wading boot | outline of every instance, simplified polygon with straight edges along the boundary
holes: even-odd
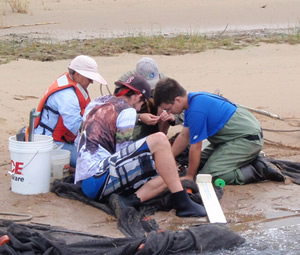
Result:
[[[245,166],[240,169],[243,175],[245,180],[245,184],[248,183],[254,183],[263,181],[268,180],[280,182],[284,182],[285,179],[283,175],[278,171],[274,169],[270,166],[268,164],[262,157],[258,156],[251,164]]]
[[[180,217],[203,217],[207,216],[206,210],[205,209],[203,205],[198,204],[191,200],[185,189],[184,190],[174,193],[171,194],[171,202],[173,206],[173,207],[176,211],[176,215]]]
[[[116,217],[117,218],[119,219],[124,209],[130,207],[137,207],[141,205],[141,201],[140,200],[136,195],[135,193],[126,197],[115,193],[114,193],[110,195],[109,200],[109,204],[114,213]]]

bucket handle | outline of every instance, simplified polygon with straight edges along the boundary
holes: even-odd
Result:
[[[29,165],[39,152],[40,151],[37,151],[30,160],[23,168],[24,169]],[[10,171],[7,172],[11,175],[12,175],[15,174]]]

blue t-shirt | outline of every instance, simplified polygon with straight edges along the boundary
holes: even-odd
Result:
[[[226,99],[222,97],[212,94],[205,92],[199,92],[195,93],[188,93],[188,108],[184,114],[184,127],[189,127],[190,137],[190,143],[194,144],[212,136],[222,129],[227,122],[235,112],[237,107]]]

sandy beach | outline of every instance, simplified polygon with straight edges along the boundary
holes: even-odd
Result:
[[[2,4],[1,26],[11,28],[0,28],[0,36],[4,37],[13,34],[48,37],[56,39],[71,39],[117,36],[139,33],[152,34],[156,33],[167,34],[182,32],[214,32],[223,31],[226,26],[228,31],[296,28],[300,19],[300,2],[288,0],[267,1],[246,1],[230,0],[222,4],[216,0],[191,0],[188,5],[184,0],[167,1],[155,0],[151,1],[123,0],[109,1],[101,0],[72,0],[59,1],[51,0],[39,1],[31,1],[27,14],[12,13],[8,5]],[[213,50],[199,53],[174,56],[165,56],[159,55],[149,56],[156,60],[162,72],[178,81],[189,91],[203,91],[214,92],[217,88],[226,97],[237,103],[248,107],[266,111],[281,117],[275,118],[258,113],[253,113],[261,122],[263,128],[273,130],[264,132],[265,144],[263,150],[269,157],[300,162],[300,109],[299,105],[300,91],[299,83],[300,77],[300,45],[276,44],[263,44],[233,51]],[[117,228],[116,220],[98,209],[83,204],[77,201],[72,201],[58,197],[52,193],[30,196],[18,195],[10,191],[10,156],[8,148],[8,137],[14,135],[23,126],[28,125],[30,110],[37,107],[40,98],[47,87],[54,79],[67,70],[70,59],[52,62],[42,62],[21,59],[0,66],[1,81],[0,92],[0,183],[2,195],[0,199],[0,211],[24,213],[33,215],[31,222],[60,226],[79,231],[116,237],[123,236]],[[299,211],[300,200],[297,196],[300,187],[287,179],[284,184],[271,182],[241,186],[225,186],[225,194],[220,203],[227,218],[231,220],[233,228],[237,222],[247,224],[252,221],[279,217],[286,214],[292,218],[283,224],[299,223],[299,216],[293,218]],[[108,82],[111,91],[115,81],[125,72],[135,67],[135,63],[143,56],[130,54],[123,54],[111,57],[95,57],[101,74]],[[176,217],[174,211],[157,213],[154,217],[161,226],[167,228]],[[100,94],[99,85],[95,83],[89,89],[92,100]],[[19,26],[23,24],[48,23],[57,21],[57,24],[48,24],[28,26]],[[169,136],[180,130],[180,126],[171,130]],[[175,220],[183,223],[192,224],[184,219]]]
[[[148,1],[122,0],[30,0],[27,14],[12,13],[8,4],[2,3],[0,26],[9,28],[0,29],[0,36],[8,35],[12,33],[23,34],[35,37],[45,37],[53,39],[82,39],[102,37],[112,37],[139,34],[151,35],[156,34],[170,35],[178,33],[203,33],[207,34],[225,31],[238,32],[244,30],[258,30],[273,29],[278,30],[287,28],[293,30],[299,25],[300,11],[300,3],[295,0],[254,0],[250,1],[228,0],[223,3],[218,0],[191,0],[187,2],[183,0],[164,1],[160,0]]]

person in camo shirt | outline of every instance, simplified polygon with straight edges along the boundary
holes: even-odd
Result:
[[[106,96],[95,99],[87,106],[84,116],[83,130],[78,145],[78,156],[75,177],[75,183],[80,182],[82,190],[86,196],[99,202],[113,201],[112,207],[124,208],[128,206],[138,207],[143,202],[155,197],[169,187],[171,194],[171,201],[174,206],[177,215],[184,217],[193,216],[197,217],[206,216],[206,212],[203,206],[192,201],[182,186],[168,139],[165,134],[159,132],[132,143],[132,136],[136,118],[136,111],[140,110],[145,101],[150,99],[151,90],[149,83],[141,76],[130,76],[126,82],[117,81],[114,96]],[[114,197],[117,199],[108,199]]]
[[[167,78],[167,76],[160,72],[157,63],[151,58],[147,57],[143,57],[136,63],[136,69],[127,72],[120,77],[120,81],[124,82],[131,76],[136,74],[141,76],[147,80],[151,87],[151,96],[150,100],[145,103],[138,112],[133,136],[133,140],[137,140],[159,131],[167,134],[170,126],[178,125],[183,123],[183,114],[172,114],[162,111],[162,109],[158,108],[155,103],[153,97],[153,92],[158,81]]]

